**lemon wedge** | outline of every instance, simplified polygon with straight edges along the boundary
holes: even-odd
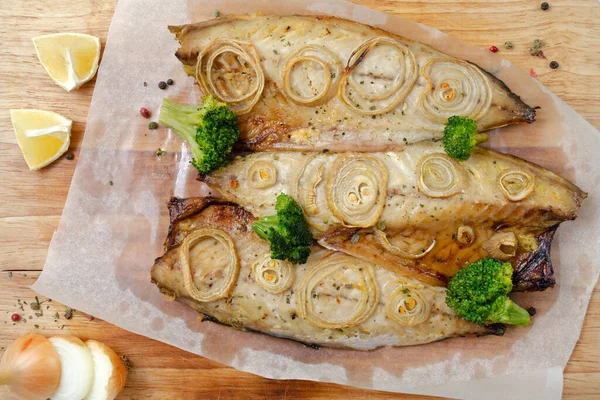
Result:
[[[58,33],[56,34],[43,35],[33,38],[33,42],[39,59],[44,68],[51,78],[60,86],[68,92],[79,87],[92,78],[96,73],[98,66],[100,54],[100,42],[99,38],[87,34],[71,33]]]
[[[70,134],[72,125],[72,121],[59,114],[48,111],[32,109],[19,109],[15,110],[10,110],[11,119],[18,144],[30,170],[38,170],[48,165],[54,161],[67,151],[70,143]]]

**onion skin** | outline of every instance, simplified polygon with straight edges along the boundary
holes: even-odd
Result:
[[[128,371],[126,367],[118,355],[108,346],[100,342],[93,340],[89,340],[84,343],[90,348],[94,347],[108,357],[113,367],[112,373],[109,379],[106,387],[107,395],[105,400],[112,400],[123,390],[127,379]]]
[[[0,384],[8,385],[12,393],[16,394],[19,398],[31,400],[44,400],[50,397],[59,387],[62,370],[58,354],[48,339],[38,334],[31,333],[19,337],[7,348],[0,362]]]

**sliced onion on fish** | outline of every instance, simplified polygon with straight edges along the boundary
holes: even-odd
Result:
[[[361,227],[369,227],[375,225],[383,211],[387,191],[388,171],[385,165],[377,158],[368,154],[346,154],[338,157],[333,164],[327,178],[327,201],[330,209],[336,217],[340,219],[346,226]]]
[[[376,282],[372,265],[341,254],[334,254],[317,264],[306,273],[300,285],[298,300],[300,315],[314,325],[323,328],[337,329],[355,326],[367,319],[374,312],[379,300],[379,289]]]
[[[204,228],[193,232],[184,239],[180,247],[181,268],[185,287],[190,297],[201,302],[208,302],[227,297],[237,281],[240,268],[240,264],[233,240],[228,233],[220,229]],[[197,246],[203,242],[207,242],[204,246]],[[202,291],[197,287],[202,284]],[[215,243],[210,243],[211,239]]]
[[[346,106],[361,114],[370,115],[382,114],[391,110],[404,100],[413,87],[418,77],[417,64],[413,54],[407,46],[396,40],[384,37],[378,37],[369,40],[354,50],[347,63],[346,69],[339,85],[339,96]]]
[[[419,99],[419,106],[423,114],[432,121],[445,124],[449,117],[457,115],[468,117],[477,121],[488,111],[492,98],[491,87],[481,71],[473,65],[464,61],[446,58],[433,58],[422,67],[422,74],[428,83],[428,87],[421,95]]]
[[[196,78],[205,93],[214,95],[218,99],[226,103],[238,114],[244,114],[250,111],[259,100],[263,90],[265,81],[264,73],[260,65],[260,58],[254,46],[250,43],[229,39],[213,39],[202,51],[198,56],[196,67]]]

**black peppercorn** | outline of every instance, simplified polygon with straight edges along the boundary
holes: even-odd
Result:
[[[542,3],[541,4],[541,9],[545,11],[549,9],[549,5],[548,2],[544,2]]]
[[[74,158],[74,154],[71,152],[69,152],[67,153],[65,158],[68,160],[73,160]]]
[[[167,88],[167,83],[163,81],[160,81],[158,85],[159,88],[164,90],[165,89]]]
[[[551,69],[557,69],[559,67],[559,63],[555,61],[551,61],[549,65]]]
[[[171,79],[169,79],[166,81],[167,85],[173,85],[174,83],[175,82]]]

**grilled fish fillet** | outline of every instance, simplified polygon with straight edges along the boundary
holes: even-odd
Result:
[[[382,346],[404,346],[421,344],[461,335],[495,333],[499,326],[485,327],[470,323],[458,317],[445,305],[445,289],[416,282],[397,273],[342,253],[333,252],[315,245],[306,265],[293,265],[288,262],[270,259],[269,244],[254,233],[250,226],[256,220],[252,215],[238,206],[230,204],[220,204],[206,198],[172,199],[170,204],[171,224],[166,244],[166,253],[156,261],[152,269],[152,279],[165,295],[188,305],[211,319],[240,329],[256,331],[313,345],[366,350]]]
[[[331,154],[327,153],[263,152],[237,158],[228,166],[201,177],[214,194],[239,205],[257,217],[275,214],[274,206],[277,195],[282,192],[293,196],[303,209],[314,236],[326,248],[343,252],[433,285],[444,285],[459,269],[480,258],[488,256],[513,262],[515,290],[542,290],[555,283],[549,252],[553,233],[562,221],[576,219],[582,200],[588,195],[570,182],[540,167],[518,158],[477,147],[468,161],[458,162],[447,156],[440,142],[427,141],[417,143],[397,152]]]
[[[212,94],[226,103],[240,115],[241,143],[251,150],[282,150],[379,151],[399,149],[410,143],[440,137],[447,119],[455,114],[475,119],[481,131],[521,122],[533,122],[536,111],[527,105],[502,82],[474,64],[450,57],[430,47],[373,27],[334,17],[321,16],[229,15],[201,23],[169,27],[181,45],[176,54],[189,75],[194,76],[205,94]]]

